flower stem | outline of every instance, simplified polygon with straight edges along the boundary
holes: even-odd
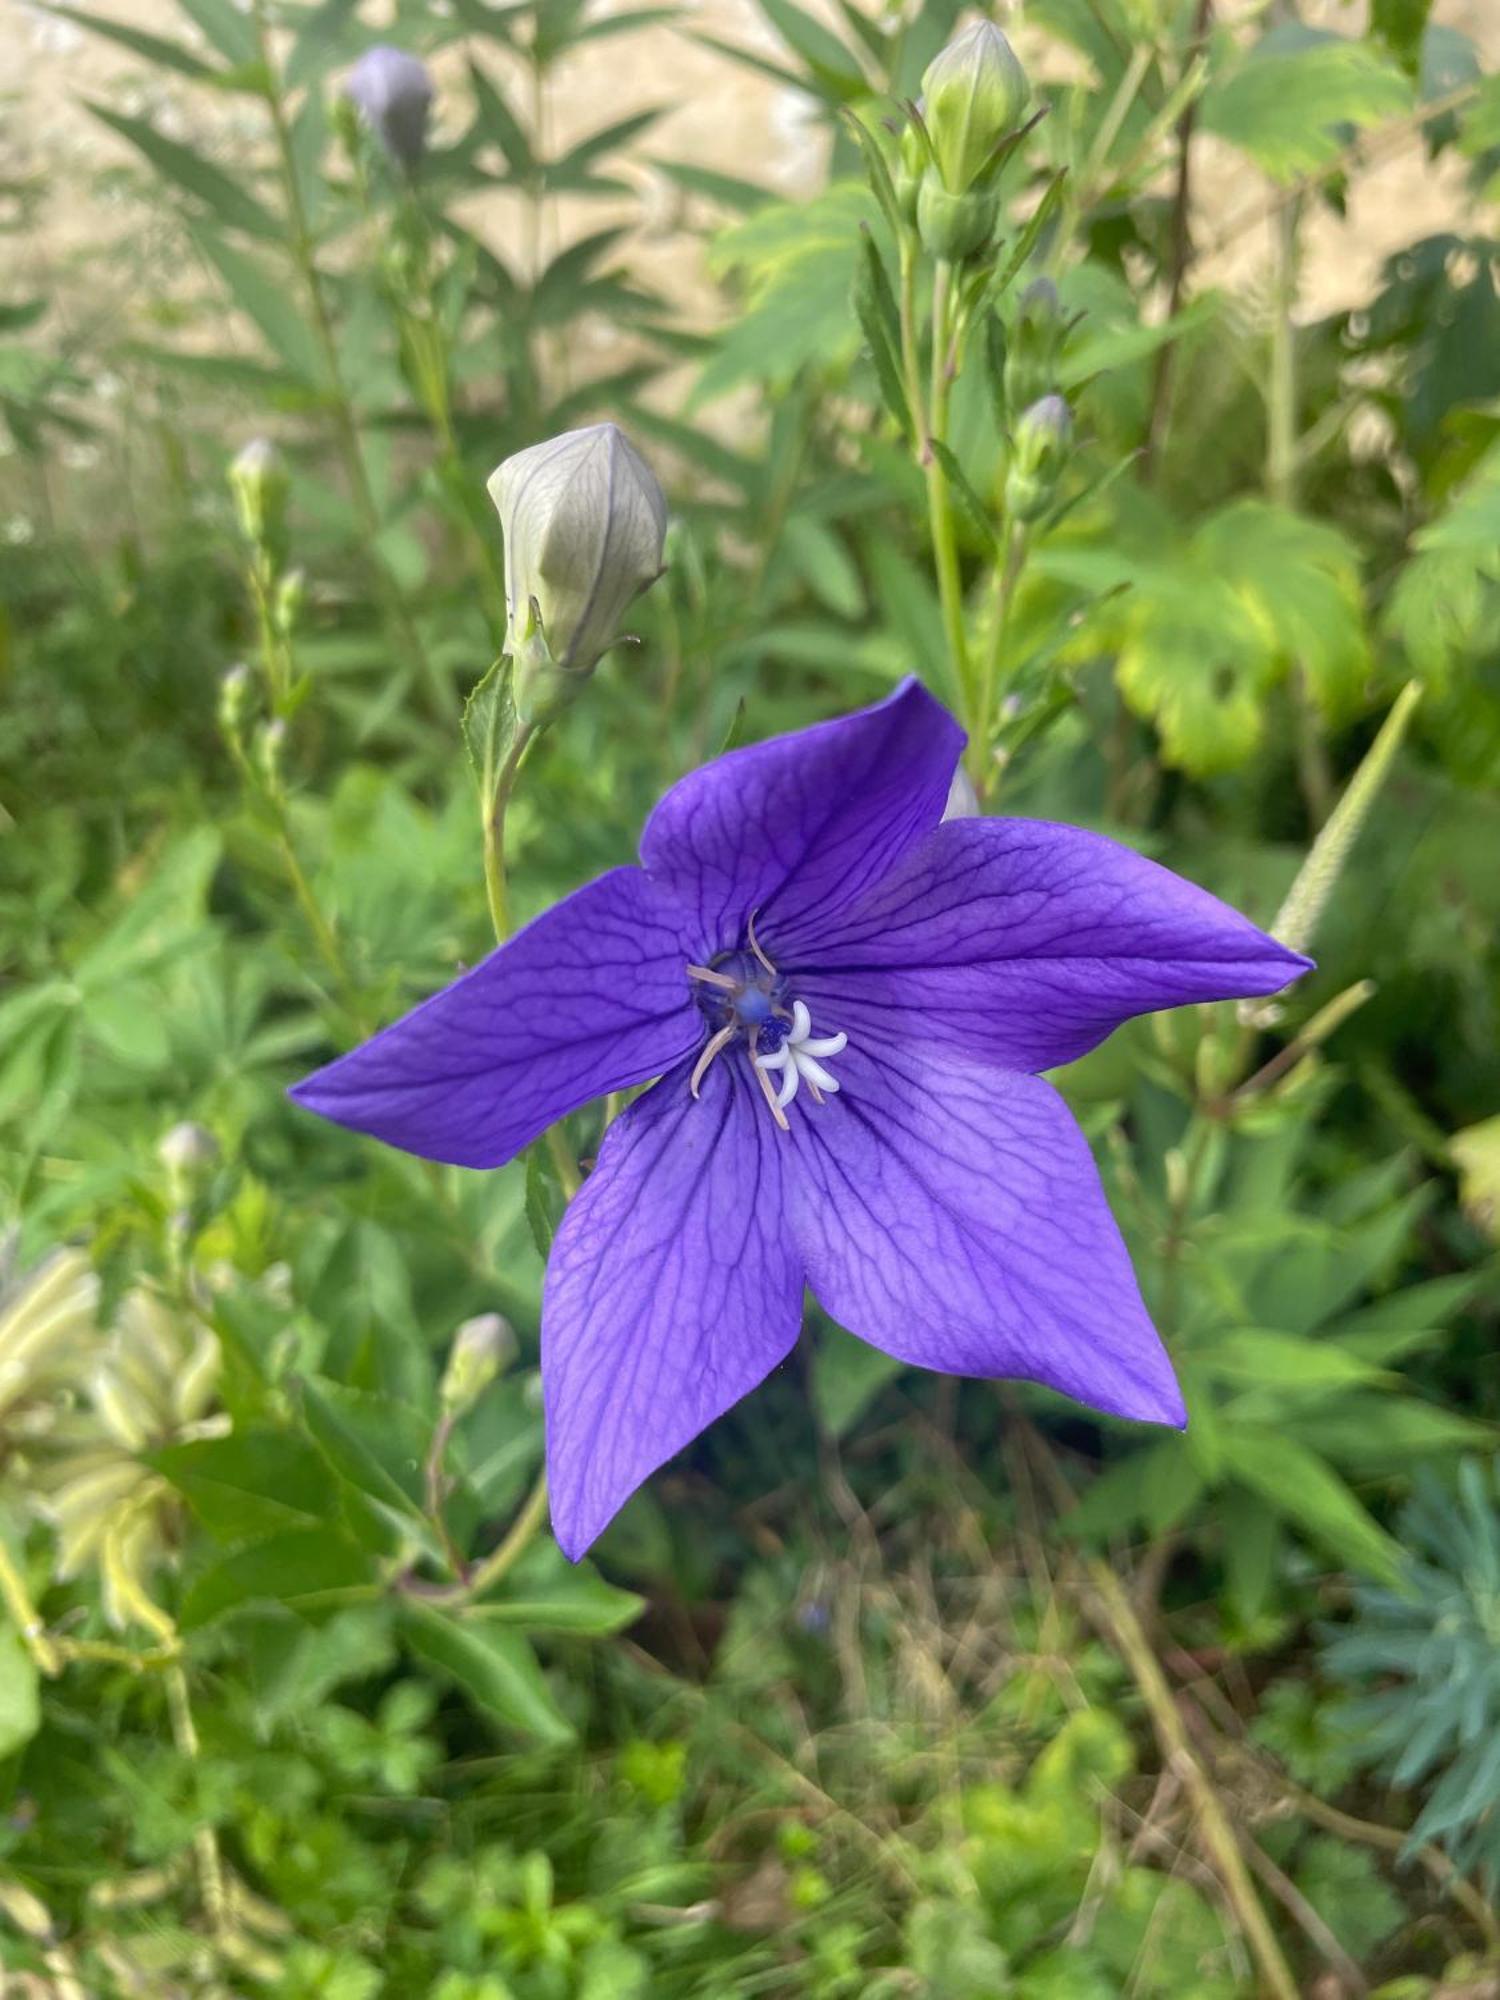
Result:
[[[487,895],[491,920],[497,944],[504,943],[511,930],[511,915],[505,867],[505,822],[515,784],[526,755],[537,733],[534,724],[518,722],[508,750],[497,774],[486,805],[484,821],[484,861]]]
[[[448,721],[454,710],[454,695],[428,652],[402,592],[376,551],[382,525],[363,456],[356,420],[343,377],[333,325],[307,215],[264,0],[250,0],[263,80],[262,93],[271,121],[287,215],[289,251],[307,298],[313,331],[322,361],[329,407],[350,493],[372,561],[373,572],[396,655],[415,661],[428,688],[437,720]]]
[[[996,727],[1000,669],[1010,609],[1025,561],[1027,545],[1026,527],[1018,523],[1012,528],[1002,519],[1000,540],[1005,552],[1003,560],[995,565],[986,645],[981,667],[978,717],[971,749],[974,782],[981,801],[987,801],[999,773],[992,752],[992,738]]]
[[[216,1935],[221,1935],[229,1928],[227,1899],[222,1861],[215,1832],[211,1826],[205,1825],[196,1829],[193,1839],[201,1896],[211,1928]],[[200,1744],[192,1714],[186,1674],[179,1661],[166,1670],[165,1685],[173,1738],[178,1751],[190,1761],[196,1762],[200,1752]]]
[[[952,377],[952,266],[940,258],[935,268],[932,307],[932,353],[929,413],[924,454],[930,525],[948,659],[961,716],[972,736],[978,719],[969,663],[962,582],[952,501],[947,473],[932,445],[947,443]]]
[[[546,1475],[544,1470],[538,1477],[528,1497],[507,1533],[495,1550],[471,1571],[466,1586],[466,1595],[477,1597],[500,1581],[514,1565],[546,1519],[548,1504],[548,1491]]]

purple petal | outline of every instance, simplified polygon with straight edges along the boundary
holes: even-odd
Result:
[[[814,1295],[843,1327],[905,1362],[946,1373],[1024,1379],[1051,1386],[1101,1411],[1178,1426],[1186,1417],[1169,1360],[1148,1316],[1086,1142],[1056,1091],[1042,1079],[988,1070],[908,1045],[878,1059],[852,1045],[837,1062],[841,1093],[795,1117],[787,1170],[790,1218]]]
[[[1272,994],[1308,970],[1312,961],[1284,947],[1209,893],[1104,836],[1043,821],[979,818],[944,823],[861,903],[826,928],[806,969],[780,961],[817,1018],[870,1043],[893,1034],[933,1041],[957,1053],[1023,1070],[1042,1070],[1077,1058],[1133,1015],[1185,1003]]]
[[[659,1075],[702,1042],[704,1024],[690,993],[682,919],[668,897],[635,868],[621,868],[595,880],[539,917],[470,971],[367,1042],[292,1088],[293,1099],[324,1117],[428,1159],[472,1167],[494,1167],[511,1158],[554,1121],[594,1097]]]
[[[553,1530],[564,1552],[576,1561],[642,1481],[763,1380],[794,1346],[801,1322],[802,1267],[785,1222],[782,1175],[787,1138],[773,1125],[741,1054],[715,1061],[694,1101],[685,1063],[627,1109],[606,1136],[597,1167],[564,1216],[549,1258],[542,1317],[542,1357]]]
[[[964,737],[954,720],[916,681],[907,681],[884,702],[854,714],[724,755],[681,780],[656,807],[644,829],[640,849],[643,865],[699,915],[700,949],[706,955],[742,945],[746,916],[756,912],[759,937],[773,957],[795,951],[880,879],[941,817]]]

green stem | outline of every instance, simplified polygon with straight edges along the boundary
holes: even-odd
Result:
[[[918,253],[914,238],[908,233],[903,235],[900,247],[900,328],[905,385],[919,452],[924,447],[927,434],[927,419],[920,363],[916,302]]]
[[[950,365],[952,334],[952,266],[945,260],[938,260],[934,276],[932,316],[933,343],[927,448],[924,452],[930,524],[947,652],[960,715],[973,737],[977,721],[975,693],[971,683],[962,580],[951,495],[947,475],[931,443],[947,444],[952,378]]]
[[[510,932],[511,917],[505,867],[505,822],[515,783],[526,754],[537,733],[533,724],[519,723],[486,801],[484,821],[484,862],[487,894],[492,925],[497,943],[504,943]]]
[[[201,1826],[194,1833],[193,1842],[204,1909],[214,1934],[221,1934],[228,1929],[228,1906],[222,1862],[214,1829],[210,1826]],[[168,1667],[164,1678],[173,1738],[178,1751],[190,1761],[196,1762],[200,1752],[200,1744],[192,1714],[187,1680],[182,1665],[178,1662]]]
[[[1301,198],[1290,194],[1283,203],[1276,222],[1274,284],[1267,394],[1267,441],[1266,488],[1269,499],[1289,511],[1296,510],[1298,495],[1297,381],[1294,314],[1298,280],[1298,241],[1301,211]],[[1298,775],[1308,817],[1314,829],[1322,826],[1332,806],[1334,787],[1319,722],[1304,666],[1300,661],[1293,668]]]
[[[971,748],[972,774],[979,798],[986,803],[999,774],[992,752],[1000,687],[1000,669],[1011,604],[1025,561],[1027,543],[1025,526],[1019,523],[1010,529],[1002,518],[1001,538],[1005,551],[1004,560],[995,566],[986,645],[981,667],[978,723]]]
[[[263,94],[272,125],[288,223],[288,246],[308,302],[315,337],[323,363],[331,417],[350,492],[371,557],[373,572],[397,655],[415,661],[430,692],[437,718],[446,723],[454,713],[454,694],[430,656],[401,591],[376,552],[382,526],[361,449],[356,420],[344,383],[335,335],[301,189],[282,90],[282,83],[265,14],[265,0],[250,0],[263,80]]]
[[[548,1490],[545,1470],[538,1477],[527,1499],[503,1540],[470,1574],[465,1587],[465,1595],[476,1598],[497,1583],[509,1572],[546,1520],[548,1505]]]

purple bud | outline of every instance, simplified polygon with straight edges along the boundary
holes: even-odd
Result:
[[[426,150],[428,119],[434,92],[431,76],[421,59],[386,44],[370,48],[353,67],[344,84],[345,95],[357,108],[388,155],[408,172],[415,168]]]

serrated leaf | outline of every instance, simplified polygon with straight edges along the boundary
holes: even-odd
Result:
[[[493,796],[498,775],[513,738],[517,721],[512,694],[512,669],[508,655],[495,660],[467,697],[462,720],[464,741],[485,808]]]
[[[914,422],[903,378],[899,313],[883,260],[870,232],[863,229],[852,295],[858,320],[863,331],[884,402],[904,438],[915,441]]]
[[[1346,128],[1363,129],[1411,109],[1412,88],[1397,68],[1367,44],[1338,36],[1280,29],[1267,36],[1235,68],[1211,81],[1199,102],[1199,118],[1203,128],[1239,147],[1275,179],[1286,181],[1318,172],[1336,159],[1346,141]]]
[[[992,561],[999,555],[999,542],[987,509],[970,481],[957,456],[948,445],[938,439],[928,439],[927,446],[942,467],[960,512]]]
[[[401,1606],[399,1629],[414,1655],[454,1680],[482,1710],[503,1723],[554,1746],[570,1742],[575,1734],[550,1694],[534,1652],[521,1634],[491,1620],[482,1621],[473,1614],[454,1614],[410,1600]]]

